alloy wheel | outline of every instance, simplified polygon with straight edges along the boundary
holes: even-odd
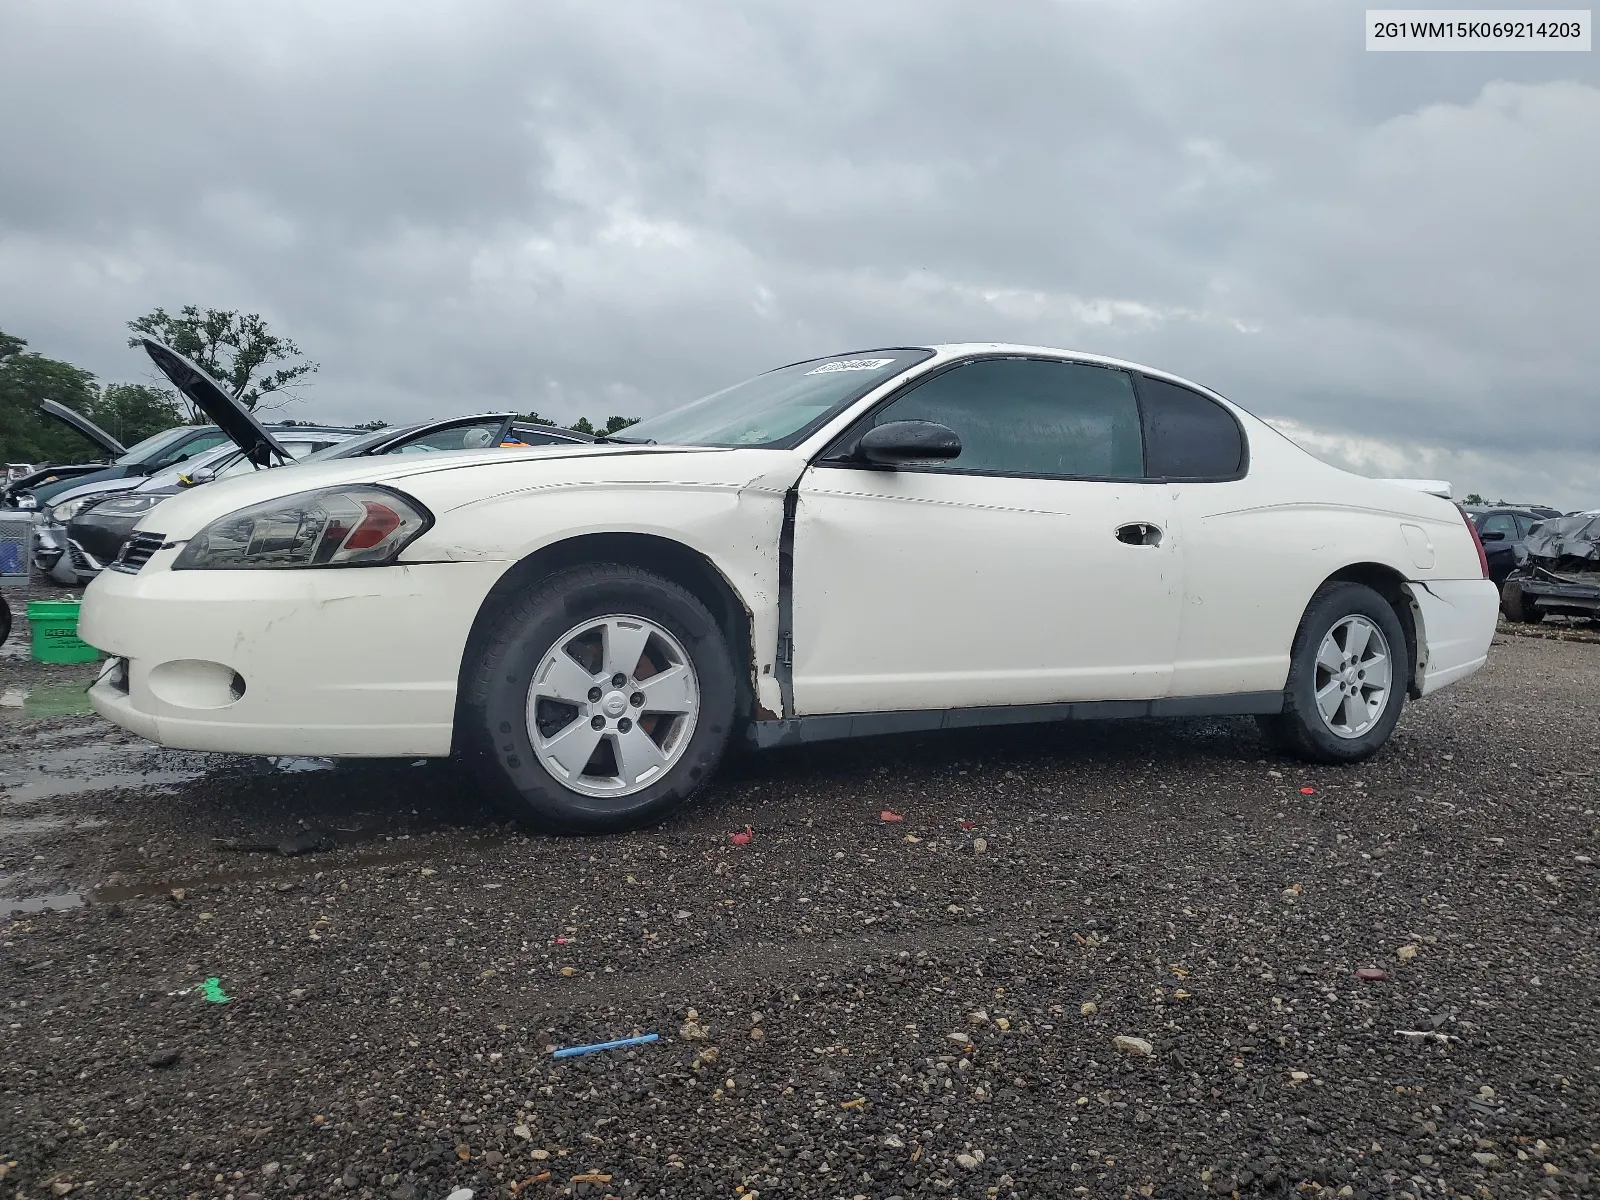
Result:
[[[692,661],[675,636],[656,622],[633,615],[612,615],[588,620],[566,632],[543,658],[530,684],[526,706],[527,731],[539,763],[564,787],[592,798],[627,797],[648,787],[667,773],[687,749],[700,711],[699,685]]]
[[[1376,622],[1361,614],[1352,614],[1336,622],[1323,638],[1317,654],[1314,687],[1317,707],[1325,726],[1336,736],[1346,739],[1360,738],[1383,717],[1393,683],[1393,668],[1388,641]]]

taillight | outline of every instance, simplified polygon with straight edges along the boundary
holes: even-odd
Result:
[[[1478,532],[1469,514],[1465,510],[1458,507],[1458,511],[1467,527],[1477,553],[1482,578],[1486,579],[1490,577],[1489,567],[1485,550]]]

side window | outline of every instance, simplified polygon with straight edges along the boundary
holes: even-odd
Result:
[[[573,444],[573,439],[537,432],[526,427],[517,427],[508,433],[508,438],[518,443],[529,446],[544,445],[568,445]]]
[[[966,363],[935,376],[874,414],[873,426],[904,420],[934,421],[953,429],[963,446],[958,458],[931,469],[1034,476],[1139,479],[1143,474],[1138,410],[1131,379],[1124,371],[1080,364],[1030,359],[995,359]]]
[[[398,454],[497,447],[503,420],[495,420],[426,431],[391,447],[383,453]]]
[[[225,434],[219,429],[197,435],[169,451],[157,462],[152,465],[154,469],[169,467],[185,461],[228,440]]]
[[[1503,540],[1514,540],[1518,537],[1516,522],[1513,516],[1508,513],[1494,513],[1485,517],[1480,528],[1480,534],[1499,533]]]
[[[1143,375],[1140,380],[1140,397],[1143,405],[1147,469],[1150,477],[1178,480],[1211,480],[1235,478],[1243,472],[1246,462],[1245,444],[1240,426],[1230,412],[1209,398],[1189,389]]]

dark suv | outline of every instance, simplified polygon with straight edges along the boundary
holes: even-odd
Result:
[[[1517,564],[1518,551],[1529,532],[1548,518],[1530,509],[1493,506],[1468,506],[1465,510],[1476,528],[1487,558],[1490,577],[1498,587],[1503,585],[1506,577]]]

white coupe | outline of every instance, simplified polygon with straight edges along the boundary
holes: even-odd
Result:
[[[1372,756],[1390,735],[1404,705],[1482,666],[1497,620],[1497,597],[1472,526],[1449,500],[1331,468],[1217,394],[1166,373],[1103,357],[1007,344],[877,349],[783,366],[591,445],[482,450],[292,466],[201,487],[160,504],[84,598],[81,635],[112,656],[90,693],[97,712],[164,746],[261,754],[466,757],[490,791],[542,826],[595,832],[658,819],[706,783],[734,736],[760,748],[880,733],[1103,717],[1253,714],[1276,747],[1316,762],[1346,763]],[[168,372],[185,391],[216,386],[186,362]]]

